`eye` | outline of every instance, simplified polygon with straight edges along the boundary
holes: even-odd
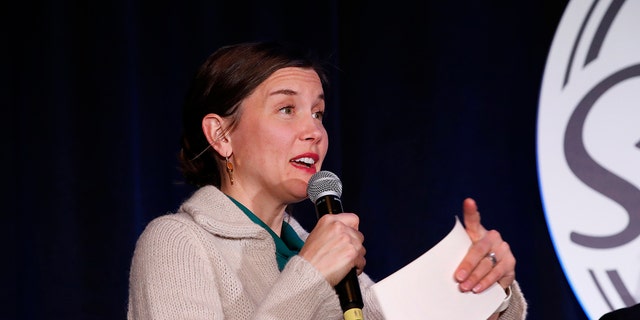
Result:
[[[318,112],[314,112],[312,115],[313,118],[316,119],[322,120],[324,115],[324,111],[316,111]]]
[[[290,115],[294,113],[294,107],[292,106],[287,106],[280,108],[278,111],[283,114],[288,115]]]

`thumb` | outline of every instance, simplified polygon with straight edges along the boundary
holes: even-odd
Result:
[[[483,227],[481,223],[480,214],[477,208],[476,202],[472,198],[468,198],[463,201],[463,213],[465,229],[471,238],[474,242],[482,238],[486,234],[487,230]]]

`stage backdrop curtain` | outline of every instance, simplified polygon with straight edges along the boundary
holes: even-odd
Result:
[[[151,219],[173,211],[194,190],[183,183],[177,168],[182,98],[197,67],[218,47],[231,43],[261,40],[293,41],[315,50],[327,62],[331,80],[325,123],[330,133],[330,150],[324,168],[340,175],[344,185],[344,208],[359,214],[368,251],[366,272],[379,281],[432,247],[450,230],[466,196],[477,200],[485,227],[499,229],[518,259],[517,277],[530,304],[530,319],[586,319],[564,277],[547,230],[537,184],[535,138],[537,104],[546,56],[566,1],[399,1],[391,2],[361,1],[131,1],[14,1],[3,6],[2,113],[3,164],[5,171],[3,234],[9,242],[3,281],[1,319],[123,319],[127,310],[129,265],[137,238]],[[293,213],[310,229],[316,220],[310,201],[303,201]]]

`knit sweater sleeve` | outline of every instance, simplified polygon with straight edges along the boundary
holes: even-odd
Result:
[[[525,299],[517,281],[514,281],[511,286],[512,294],[508,308],[500,314],[499,319],[502,320],[519,320],[526,319],[527,315],[527,303]]]
[[[302,257],[294,256],[287,264],[280,278],[272,289],[274,294],[269,294],[267,300],[273,300],[263,302],[259,311],[260,319],[289,319],[293,320],[300,319],[343,319],[337,294],[318,270]],[[379,320],[383,319],[372,291],[368,288],[374,283],[366,274],[360,274],[359,279],[365,305],[363,309],[366,320]]]
[[[147,319],[224,319],[218,290],[212,282],[202,279],[210,279],[214,276],[208,264],[207,258],[200,248],[195,236],[190,236],[190,229],[180,221],[169,218],[152,220],[138,240],[132,261],[130,278],[128,319],[142,320]]]
[[[261,316],[256,319],[274,320],[287,319],[293,320],[306,319],[332,319],[337,320],[342,318],[338,300],[334,290],[324,278],[320,272],[307,261],[299,256],[294,256],[288,262],[278,279],[271,288],[270,292],[262,302],[255,313]]]

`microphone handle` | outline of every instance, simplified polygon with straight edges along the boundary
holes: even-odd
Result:
[[[356,269],[354,268],[334,287],[338,295],[343,313],[344,320],[364,320],[362,309],[364,305],[357,277]],[[315,205],[318,218],[326,214],[335,214],[344,212],[341,200],[337,195],[326,195],[317,199]]]

